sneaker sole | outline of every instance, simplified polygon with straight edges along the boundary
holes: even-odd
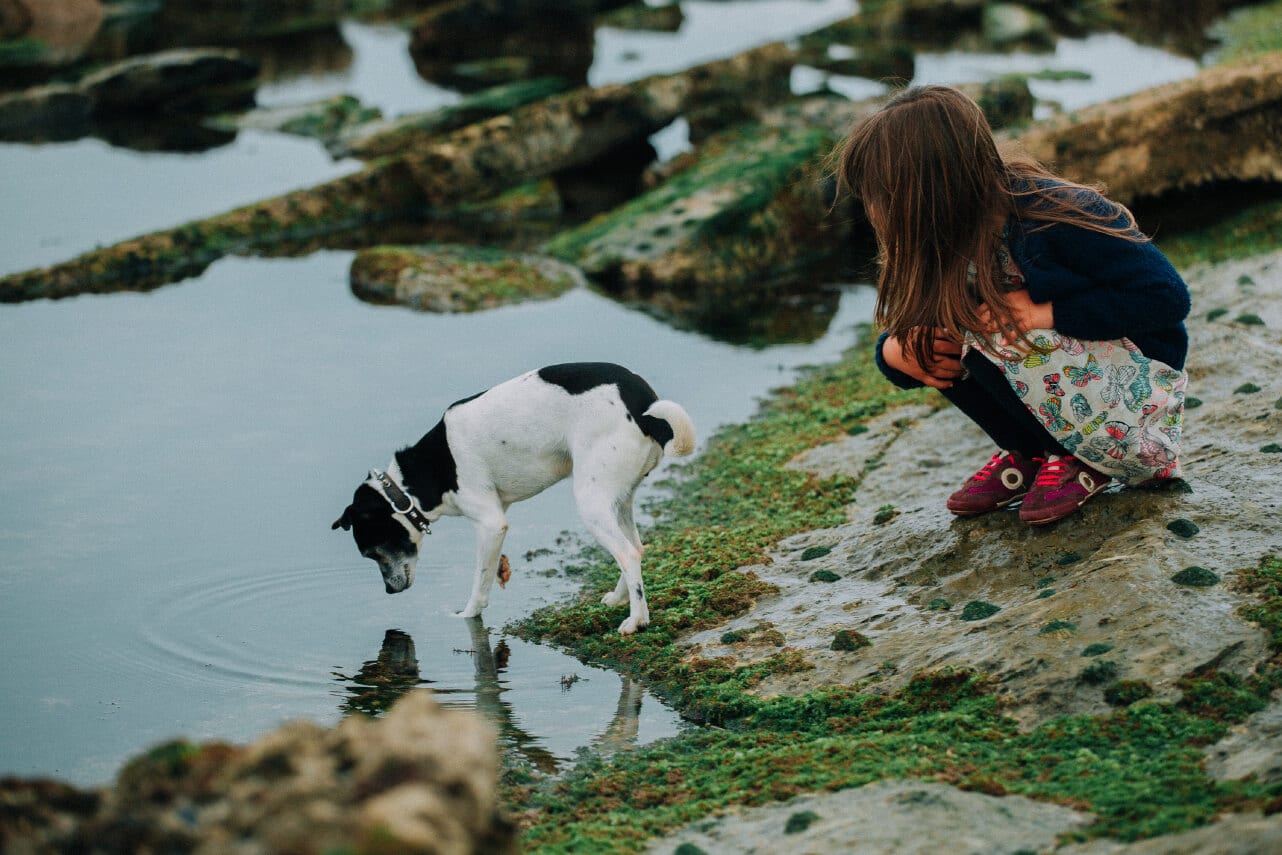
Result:
[[[983,510],[958,510],[948,507],[949,512],[956,516],[965,518],[978,516],[1004,508],[1027,495],[1027,492],[1014,496],[993,506],[992,508]]]
[[[1032,519],[1024,517],[1021,512],[1021,521],[1029,525],[1034,526],[1047,525],[1069,517],[1075,513],[1091,498],[1104,490],[1111,482],[1100,485],[1095,491],[1088,494],[1084,497],[1071,509],[1063,513],[1057,515],[1044,518]]]

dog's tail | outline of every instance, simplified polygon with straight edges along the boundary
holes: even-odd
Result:
[[[668,400],[657,400],[643,414],[662,420],[671,428],[672,436],[663,446],[664,454],[671,456],[687,456],[695,450],[696,436],[694,425],[684,408],[675,402]]]

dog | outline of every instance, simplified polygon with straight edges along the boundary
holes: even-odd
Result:
[[[619,583],[601,599],[608,606],[629,602],[629,614],[618,629],[625,636],[645,628],[651,621],[641,573],[642,544],[633,517],[633,497],[640,482],[665,455],[686,456],[694,451],[696,437],[692,419],[678,403],[661,399],[644,379],[619,364],[583,362],[552,365],[528,372],[449,406],[438,423],[414,445],[396,452],[385,471],[374,470],[356,489],[351,503],[331,527],[351,530],[360,554],[377,562],[388,594],[410,588],[424,533],[442,516],[464,516],[475,525],[476,558],[471,595],[458,617],[477,617],[488,604],[491,587],[499,575],[509,506],[534,495],[571,476],[575,503],[585,527],[620,565]]]

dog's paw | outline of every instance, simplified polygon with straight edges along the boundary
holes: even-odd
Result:
[[[620,634],[625,636],[633,634],[648,627],[648,620],[642,621],[638,618],[630,617],[623,621],[619,627]]]
[[[620,595],[617,590],[611,590],[601,597],[601,603],[608,606],[617,606],[627,602],[628,598],[626,591]]]
[[[458,612],[453,613],[454,617],[467,619],[480,616],[482,609],[469,606]]]

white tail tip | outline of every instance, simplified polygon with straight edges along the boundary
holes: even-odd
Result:
[[[666,421],[673,430],[673,437],[664,446],[664,453],[670,456],[687,456],[695,450],[696,435],[693,423],[686,411],[677,403],[667,400],[658,400],[645,411],[646,414]]]

